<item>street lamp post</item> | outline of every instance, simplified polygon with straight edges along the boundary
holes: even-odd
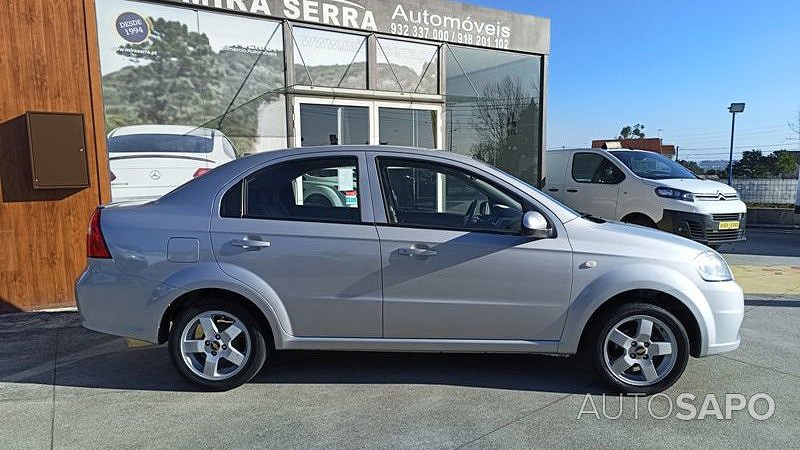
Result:
[[[740,113],[744,111],[745,107],[745,103],[732,103],[729,108],[729,111],[732,115],[731,137],[730,144],[730,150],[728,170],[728,185],[732,186],[733,181],[732,172],[732,164],[734,144],[735,118],[736,113]]]

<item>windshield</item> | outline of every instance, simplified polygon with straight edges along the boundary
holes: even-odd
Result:
[[[642,178],[658,180],[661,179],[694,179],[698,178],[692,172],[676,162],[656,153],[637,151],[613,151],[612,154],[630,169],[633,173]]]
[[[115,153],[147,152],[170,153],[211,153],[213,148],[213,138],[193,135],[157,134],[131,134],[111,137],[108,141],[108,152]]]

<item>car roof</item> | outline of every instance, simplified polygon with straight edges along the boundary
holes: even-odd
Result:
[[[241,160],[247,159],[251,163],[256,163],[260,160],[269,160],[286,156],[308,154],[329,153],[355,151],[370,151],[382,153],[398,153],[423,156],[428,157],[434,152],[435,156],[456,161],[474,163],[476,160],[467,156],[452,152],[442,150],[411,147],[380,145],[329,145],[325,146],[320,146],[298,147],[252,153],[240,159]]]
[[[553,149],[549,149],[546,153],[570,152],[583,151],[592,151],[609,152],[611,153],[625,151],[629,152],[650,153],[659,154],[654,152],[646,150],[639,149],[619,148],[610,149],[596,148],[555,148]]]

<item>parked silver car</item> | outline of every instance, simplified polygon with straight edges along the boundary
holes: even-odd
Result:
[[[209,389],[229,389],[252,379],[275,349],[395,351],[510,352],[570,355],[583,351],[589,355],[597,372],[619,391],[653,393],[667,388],[680,377],[690,356],[701,357],[738,348],[744,298],[725,261],[710,248],[680,237],[638,226],[607,222],[579,215],[524,182],[477,161],[451,153],[403,148],[338,146],[283,150],[249,156],[221,166],[151,203],[112,204],[94,212],[88,236],[89,265],[77,282],[78,306],[85,328],[157,343],[169,342],[169,351],[178,371],[186,378]],[[304,202],[308,178],[321,177],[340,194],[341,202]]]

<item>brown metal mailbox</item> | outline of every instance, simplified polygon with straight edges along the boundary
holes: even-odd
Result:
[[[55,189],[84,188],[89,186],[88,168],[83,113],[26,112],[28,139],[34,189]]]

